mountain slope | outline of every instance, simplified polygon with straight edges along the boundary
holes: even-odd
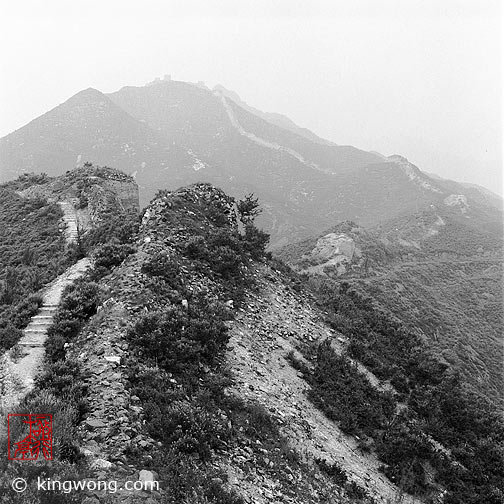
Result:
[[[334,143],[319,137],[309,129],[300,127],[287,117],[278,113],[264,112],[251,106],[244,102],[236,92],[228,89],[221,85],[217,85],[212,89],[222,94],[234,102],[241,108],[265,120],[266,121],[279,127],[290,131],[311,141],[317,143],[324,145],[334,145]]]
[[[336,225],[318,236],[284,248],[278,253],[287,262],[307,275],[337,278],[357,286],[385,309],[392,313],[411,330],[417,332],[450,365],[460,370],[465,379],[472,387],[499,405],[503,400],[502,363],[504,359],[502,329],[504,322],[502,303],[502,233],[500,212],[472,203],[468,207],[461,199],[456,205],[444,204],[418,213],[394,219],[368,231],[352,223]]]
[[[232,101],[225,99],[229,104],[237,121],[246,132],[250,133],[275,145],[286,147],[299,154],[310,163],[314,168],[327,173],[339,173],[349,171],[362,166],[381,161],[378,156],[355,148],[350,146],[322,145],[304,138],[298,134],[285,129],[249,113]]]
[[[340,220],[350,219],[368,227],[436,205],[452,194],[461,194],[470,199],[474,189],[448,185],[430,178],[401,156],[386,157],[354,148],[320,141],[291,126],[286,129],[277,121],[249,107],[245,110],[219,90],[213,92],[204,86],[174,81],[160,81],[144,87],[127,87],[106,96],[94,90],[84,91],[17,131],[0,140],[0,167],[4,180],[21,171],[46,171],[51,174],[61,173],[84,161],[120,167],[135,176],[140,189],[140,202],[144,206],[160,187],[172,188],[199,181],[208,181],[239,197],[251,191],[261,198],[264,210],[259,222],[271,235],[271,247],[276,248],[322,231]]]
[[[59,175],[72,168],[83,165],[87,161],[102,165],[119,166],[131,173],[140,172],[148,164],[162,167],[168,159],[173,163],[171,167],[175,178],[178,169],[186,164],[190,166],[191,157],[179,150],[147,125],[133,118],[99,91],[90,88],[78,93],[62,104],[0,140],[0,176],[3,181],[13,178],[20,173],[33,171],[39,173],[44,172],[52,176]]]
[[[94,259],[92,269],[65,291],[46,340],[44,370],[21,408],[50,412],[55,419],[52,462],[40,461],[35,472],[30,465],[0,463],[0,485],[5,488],[0,503],[43,502],[45,497],[37,488],[37,477],[43,470],[54,479],[117,481],[117,492],[98,492],[92,486],[77,494],[79,500],[108,504],[130,501],[138,496],[149,503],[220,504],[268,503],[313,504],[356,504],[444,502],[459,504],[474,502],[497,503],[504,489],[501,471],[504,434],[501,419],[491,407],[465,391],[455,375],[433,355],[419,337],[356,290],[328,279],[324,282],[325,299],[305,288],[307,283],[265,253],[266,237],[254,227],[255,201],[236,201],[212,185],[199,183],[173,191],[161,191],[145,210],[140,221],[127,222],[120,208],[84,235],[85,251]],[[333,232],[352,233],[371,245],[373,236],[348,223]],[[5,483],[17,477],[25,478],[29,487],[21,497]],[[145,489],[134,496],[123,487],[128,480]],[[0,444],[6,450],[7,434],[2,421]]]
[[[437,181],[441,185],[449,190],[453,193],[463,193],[468,195],[472,199],[484,205],[494,207],[501,210],[503,209],[503,202],[502,197],[491,191],[483,187],[476,184],[458,182],[440,177],[434,174],[425,173],[431,178]]]
[[[411,212],[438,201],[449,194],[403,158],[397,157],[385,158],[350,147],[314,143],[299,135],[270,123],[240,107],[220,93],[212,94],[208,89],[172,81],[145,88],[125,88],[109,96],[133,116],[144,119],[155,128],[172,136],[187,149],[192,148],[208,167],[198,175],[205,180],[215,182],[233,195],[244,189],[255,192],[263,202],[265,212],[260,222],[272,235],[272,246],[276,247],[306,235],[314,228],[320,230],[337,220],[352,219],[367,225],[374,225],[393,216]]]

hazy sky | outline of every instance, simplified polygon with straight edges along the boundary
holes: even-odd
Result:
[[[211,87],[218,83],[237,92],[245,101],[259,109],[284,113],[299,124],[339,144],[348,144],[385,154],[402,153],[423,170],[459,180],[479,183],[501,194],[502,136],[502,14],[499,0],[179,0],[1,0],[0,13],[0,137],[11,132],[85,88],[92,87],[108,93],[126,85],[141,85],[169,72],[175,80],[204,81]]]

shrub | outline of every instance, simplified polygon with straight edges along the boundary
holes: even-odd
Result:
[[[18,303],[16,308],[15,313],[13,320],[15,326],[19,328],[25,327],[29,322],[32,316],[36,314],[39,308],[43,302],[43,297],[39,294],[31,294],[26,298],[25,298]]]
[[[356,483],[354,481],[350,481],[345,487],[348,496],[352,499],[354,499],[363,500],[368,498],[368,495],[366,491]]]
[[[297,357],[295,352],[292,350],[287,354],[286,358],[293,368],[308,376],[310,374],[310,370],[306,363],[302,360]]]
[[[60,334],[60,327],[55,327],[51,326],[48,331],[48,337],[44,344],[46,358],[50,361],[54,362],[65,358],[65,345],[69,339],[73,338],[77,333],[80,325],[76,325],[75,332],[72,332],[69,336],[68,334],[64,335]]]
[[[207,260],[209,255],[205,240],[203,236],[192,236],[187,242],[185,246],[185,252],[190,258],[194,259]]]
[[[227,329],[222,318],[222,313],[218,306],[207,303],[203,300],[195,300],[190,302],[187,310],[177,306],[171,306],[165,311],[148,314],[138,321],[127,336],[136,346],[140,347],[143,354],[165,370],[174,373],[182,373],[190,368],[196,368],[201,364],[212,365],[228,340]]]
[[[352,434],[367,434],[375,437],[379,431],[384,428],[393,415],[395,408],[395,402],[390,394],[377,391],[369,382],[347,358],[336,354],[328,341],[318,345],[315,368],[308,380],[312,388],[309,393],[310,398],[326,413],[329,418],[340,421],[340,427],[344,432]]]
[[[54,362],[49,364],[44,372],[36,379],[36,384],[39,389],[47,389],[56,397],[70,397],[75,400],[80,400],[85,394],[86,387],[81,380],[81,374],[79,362],[71,358]]]
[[[323,459],[317,458],[316,457],[315,461],[321,471],[328,475],[335,484],[343,488],[346,483],[348,479],[346,474],[336,462],[332,463],[332,464]]]
[[[388,464],[384,469],[384,473],[404,491],[414,494],[424,493],[428,488],[428,480],[424,465],[424,460],[429,460],[434,467],[439,465],[435,455],[425,435],[416,427],[406,421],[398,422],[392,428],[388,429],[386,434],[377,446],[377,452],[380,459]]]
[[[240,272],[240,267],[242,263],[242,257],[234,249],[226,245],[224,246],[218,246],[212,249],[210,262],[212,266],[213,271],[220,274],[225,278],[229,278],[238,276]]]
[[[99,296],[99,287],[97,283],[91,281],[87,278],[83,277],[67,287],[63,293],[62,299],[57,313],[52,324],[47,331],[48,337],[45,343],[46,355],[52,361],[63,359],[65,354],[64,347],[66,343],[71,341],[76,337],[85,321],[90,317],[95,314],[100,301]]]
[[[182,280],[180,268],[180,264],[165,253],[157,253],[146,261],[142,266],[141,271],[153,277],[158,277],[163,279],[172,289],[180,289],[182,286]]]
[[[207,208],[206,215],[209,220],[218,227],[222,227],[229,223],[229,219],[227,214],[220,208],[216,208],[213,204]]]
[[[89,281],[86,277],[83,277],[67,287],[64,292],[60,307],[61,312],[67,312],[73,317],[79,319],[84,319],[88,318],[95,313],[99,302],[99,295],[100,289],[97,283]]]
[[[504,428],[501,417],[483,400],[469,393],[454,373],[434,356],[416,334],[409,331],[401,322],[377,307],[372,300],[347,282],[319,281],[311,279],[310,284],[316,291],[319,303],[327,310],[329,323],[350,339],[349,353],[363,363],[380,378],[387,378],[400,393],[400,397],[407,405],[408,414],[388,415],[387,398],[367,395],[356,380],[348,378],[346,383],[340,365],[331,358],[317,356],[317,374],[309,378],[312,385],[311,397],[315,404],[330,417],[340,421],[342,429],[348,432],[358,432],[365,423],[366,408],[370,409],[369,422],[363,431],[374,439],[374,446],[380,459],[386,463],[383,472],[404,490],[425,495],[436,491],[440,486],[449,490],[444,499],[449,504],[468,502],[497,502],[495,495],[504,495],[504,479],[496,468],[504,464],[504,451],[502,447]],[[445,460],[429,441],[429,437],[441,443],[451,454],[451,461]],[[345,405],[338,402],[338,396],[351,398]],[[339,384],[331,376],[330,369],[340,376]],[[352,404],[353,399],[360,397],[361,404]],[[490,446],[500,446],[493,451]]]
[[[156,420],[158,422],[150,422],[153,429],[153,435],[161,439],[164,443],[172,446],[182,453],[197,453],[202,460],[209,460],[212,450],[222,447],[222,442],[228,437],[226,425],[207,410],[186,400],[172,402]]]
[[[254,210],[257,200],[253,203],[246,203],[240,216],[244,226],[244,231],[241,235],[236,228],[226,227],[220,224],[218,228],[211,228],[202,235],[193,236],[186,242],[185,252],[188,257],[208,263],[212,270],[228,279],[240,276],[240,267],[245,264],[249,256],[257,260],[264,257],[267,244],[269,240],[269,235],[263,231],[256,228],[253,222],[254,217],[260,212]],[[222,214],[226,223],[228,218],[226,214]]]
[[[86,250],[90,251],[99,245],[113,241],[117,241],[121,244],[129,244],[133,243],[138,232],[139,224],[139,216],[132,212],[122,213],[116,211],[103,216],[102,222],[97,226],[86,233],[83,238],[83,245]]]
[[[120,265],[128,255],[132,254],[135,250],[134,247],[129,244],[120,243],[119,239],[112,239],[112,240],[98,247],[94,254],[95,268],[103,268],[109,270],[116,266]]]
[[[86,251],[82,243],[82,239],[78,235],[77,241],[68,244],[67,247],[66,256],[69,263],[74,263],[86,256]]]
[[[28,176],[0,187],[0,263],[0,327],[2,331],[0,338],[0,346],[5,350],[17,342],[21,334],[11,328],[22,329],[28,324],[30,317],[35,314],[41,301],[36,292],[40,287],[51,281],[69,265],[66,255],[64,237],[59,228],[59,222],[62,216],[62,212],[58,205],[39,198],[23,198],[14,192],[14,188],[21,189],[35,183],[43,183],[46,177],[36,177]]]
[[[0,351],[4,351],[10,348],[16,344],[23,335],[23,332],[15,327],[8,321],[5,327],[0,327]]]

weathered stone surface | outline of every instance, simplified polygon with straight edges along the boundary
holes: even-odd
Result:
[[[91,418],[93,419],[88,419],[87,418],[86,423],[90,428],[95,429],[104,428],[107,426],[106,425],[102,420],[95,418]]]
[[[139,213],[139,199],[138,186],[132,177],[112,168],[93,166],[82,166],[68,172],[62,176],[40,185],[35,185],[21,192],[24,197],[34,197],[41,196],[60,203],[63,210],[72,218],[66,223],[68,236],[77,237],[77,222],[81,229],[87,229],[92,224],[98,224],[114,210],[117,214],[132,212]]]
[[[100,458],[96,458],[91,465],[92,470],[93,469],[110,469],[113,465],[112,463],[106,460]]]
[[[447,206],[455,206],[459,207],[459,208],[462,213],[466,213],[469,207],[468,203],[467,198],[465,195],[459,194],[451,194],[443,200],[444,204]]]
[[[144,487],[146,490],[150,490],[154,489],[153,485],[152,484],[153,482],[158,481],[158,477],[156,473],[155,472],[143,469],[139,473],[139,475],[138,480],[143,482],[145,484]]]
[[[289,441],[289,447],[309,458],[318,458],[337,463],[344,469],[350,479],[366,490],[379,504],[394,500],[398,490],[379,470],[381,464],[375,457],[363,454],[358,450],[356,440],[344,434],[335,423],[330,420],[309,401],[307,394],[309,387],[303,376],[288,363],[287,356],[291,351],[299,358],[300,354],[296,352],[296,346],[305,342],[329,339],[333,348],[339,353],[343,351],[347,340],[325,324],[322,315],[307,299],[286,287],[281,280],[261,280],[261,287],[258,293],[248,295],[244,310],[239,310],[231,327],[231,338],[226,359],[236,380],[228,392],[247,402],[259,403],[273,416],[281,427],[281,432]],[[223,466],[228,475],[228,483],[248,502],[254,503],[287,502],[302,504],[298,497],[293,497],[287,500],[285,494],[279,490],[274,480],[268,477],[257,462],[257,453],[261,453],[262,463],[270,464],[272,458],[265,448],[240,445],[229,454],[229,462]],[[295,485],[302,484],[305,474],[293,470],[289,480]],[[361,366],[360,369],[374,385],[378,380]],[[310,502],[320,502],[316,489],[312,489]],[[409,495],[403,495],[403,502],[414,503],[420,502]],[[331,483],[324,480],[325,476],[321,473],[317,475],[323,486]],[[347,502],[338,498],[333,502]]]
[[[82,504],[100,504],[100,501],[95,497],[85,497],[82,502]]]
[[[328,261],[337,257],[342,256],[351,262],[356,248],[354,240],[345,234],[340,234],[330,233],[320,238],[311,254],[313,258],[322,262]]]
[[[307,264],[304,267],[304,271],[311,273],[322,273],[331,276],[339,276],[347,272],[350,265],[361,258],[361,251],[357,248],[353,238],[343,233],[330,233],[318,239],[316,244],[311,252],[303,257]]]

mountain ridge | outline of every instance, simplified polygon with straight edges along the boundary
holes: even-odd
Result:
[[[502,326],[504,322],[500,300],[503,294],[501,289],[503,241],[502,223],[497,214],[492,218],[484,211],[488,208],[471,201],[468,207],[463,199],[451,206],[452,200],[414,214],[398,217],[368,230],[352,222],[340,223],[313,237],[276,251],[279,256],[299,272],[314,278],[335,278],[361,288],[385,309],[396,316],[412,330],[417,331],[445,360],[459,369],[473,389],[488,396],[497,404],[503,403],[501,369],[503,357],[502,348]]]
[[[3,180],[23,171],[44,171],[53,175],[89,161],[102,165],[118,166],[135,177],[140,189],[141,206],[145,205],[161,186],[173,188],[202,180],[216,184],[237,197],[253,191],[263,202],[264,210],[259,222],[271,235],[271,247],[276,248],[309,236],[314,231],[323,231],[337,221],[351,219],[369,227],[398,216],[413,213],[453,194],[462,194],[483,204],[497,207],[497,203],[489,201],[477,191],[457,183],[450,184],[429,178],[404,158],[396,156],[386,157],[347,146],[315,141],[296,128],[286,129],[267,120],[268,116],[250,107],[246,110],[224,95],[221,87],[213,91],[201,85],[169,80],[156,82],[144,87],[127,86],[106,95],[92,89],[84,90],[54,109],[0,140],[0,169]]]
[[[240,97],[237,93],[224,87],[225,86],[219,84],[213,87],[213,91],[217,91],[225,95],[242,108],[253,114],[258,116],[273,124],[282,128],[290,130],[295,133],[308,139],[315,142],[327,145],[335,145],[334,142],[321,138],[310,130],[299,126],[285,115],[273,112],[264,112],[256,108],[249,105],[244,101]]]
[[[138,495],[149,502],[230,504],[287,502],[291,504],[420,502],[497,503],[504,487],[501,474],[503,422],[491,405],[467,392],[450,365],[441,362],[420,336],[373,302],[371,288],[360,289],[344,277],[305,280],[266,252],[267,235],[255,226],[260,203],[251,195],[239,201],[209,183],[197,183],[174,190],[161,190],[139,217],[123,211],[121,186],[110,185],[116,207],[96,223],[81,236],[81,252],[93,260],[88,272],[65,291],[46,336],[44,369],[22,408],[49,411],[56,418],[50,476],[56,479],[71,474],[76,480],[108,478],[121,484],[116,494],[84,490],[82,498],[105,504],[128,501],[132,496],[121,486],[126,481],[157,482],[161,485]],[[381,266],[397,261],[396,250],[409,257],[415,250],[390,234],[387,243],[373,241],[375,236],[349,221],[333,229],[333,235],[318,245],[318,258],[338,254],[350,258],[348,273],[368,270],[367,280]],[[40,194],[40,186],[61,187],[76,212],[88,199],[97,174],[134,185],[132,178],[109,169],[85,166],[53,180],[38,176],[24,177],[7,185],[23,191],[26,198]],[[22,504],[26,497],[41,504],[35,472],[26,464],[9,464],[3,460],[0,484],[21,476],[28,482],[27,492],[20,497],[8,486],[0,499],[13,504]],[[473,207],[447,205],[443,211],[464,217]],[[351,246],[350,236],[360,237],[371,246]],[[52,234],[58,237],[57,221],[59,213],[51,218]],[[2,422],[0,446],[7,445],[7,435]],[[417,229],[406,228],[408,239],[416,239]],[[372,252],[376,264],[366,265],[365,255]],[[50,466],[41,460],[40,470]]]

